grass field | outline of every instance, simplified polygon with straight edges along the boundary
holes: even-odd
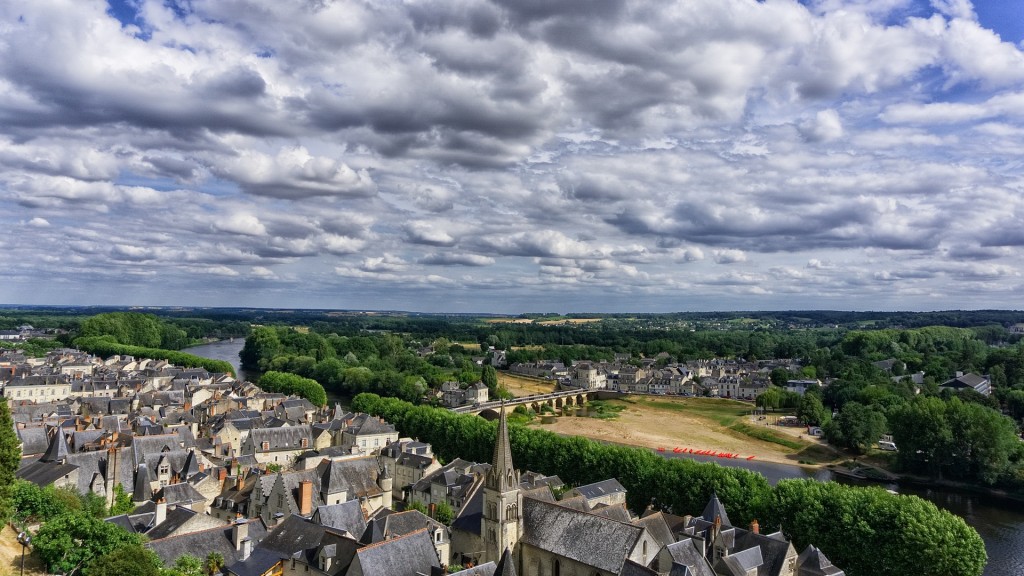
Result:
[[[622,399],[602,401],[601,417],[595,418],[560,417],[555,424],[530,424],[559,433],[578,435],[595,439],[655,448],[672,449],[676,447],[712,450],[733,453],[765,460],[792,464],[801,463],[819,464],[834,461],[838,455],[820,441],[801,435],[802,429],[769,426],[750,420],[751,404],[721,399],[637,396]]]
[[[553,392],[556,386],[554,381],[536,378],[532,378],[503,372],[498,372],[498,384],[506,389],[517,397],[538,394],[543,394]]]

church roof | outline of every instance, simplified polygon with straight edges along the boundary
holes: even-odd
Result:
[[[618,573],[645,530],[643,527],[620,522],[585,512],[575,510],[556,504],[525,498],[523,502],[523,535],[520,541],[534,547],[607,572]]]

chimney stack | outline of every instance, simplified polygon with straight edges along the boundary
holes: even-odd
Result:
[[[221,486],[224,487],[227,475],[227,469],[222,467],[218,468],[217,475],[218,480]]]
[[[754,534],[759,534],[759,525],[758,521],[755,519],[751,522],[750,529]]]
[[[299,489],[300,508],[299,513],[302,516],[310,516],[312,513],[312,495],[313,489],[311,480],[304,480],[300,482]]]
[[[247,560],[251,553],[252,549],[252,538],[246,537],[248,538],[243,539],[241,543],[242,546],[241,551],[241,556],[240,560],[243,561]]]
[[[160,498],[156,503],[156,509],[155,513],[154,526],[157,526],[161,524],[166,520],[167,507],[166,498]]]
[[[232,526],[232,542],[236,551],[243,549],[243,541],[248,540],[248,525],[247,520],[239,515],[233,523]]]

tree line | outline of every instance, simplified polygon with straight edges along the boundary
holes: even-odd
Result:
[[[914,496],[893,495],[879,488],[864,488],[805,480],[784,480],[773,488],[762,475],[742,469],[661,456],[645,449],[604,444],[578,437],[562,437],[546,431],[511,425],[509,431],[513,458],[517,467],[560,477],[565,483],[576,486],[616,477],[627,490],[627,502],[634,511],[650,505],[681,515],[701,510],[714,491],[741,526],[756,519],[762,527],[781,527],[799,550],[812,542],[851,576],[882,574],[956,575],[980,576],[987,558],[981,537],[959,517]],[[353,401],[353,409],[384,417],[406,435],[431,443],[440,458],[447,460],[457,457],[489,463],[496,436],[496,426],[478,417],[454,413],[371,394],[361,394]]]
[[[286,372],[317,381],[326,391],[349,397],[367,391],[400,398],[412,402],[419,402],[429,390],[438,388],[443,382],[454,380],[466,384],[484,380],[493,396],[501,395],[493,369],[475,364],[470,351],[442,337],[426,343],[415,343],[398,335],[377,333],[354,336],[301,332],[290,327],[276,326],[254,327],[240,354],[243,367],[252,370]],[[422,357],[411,349],[417,344],[430,345],[433,351]]]

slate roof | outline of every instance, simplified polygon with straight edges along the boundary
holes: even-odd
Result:
[[[176,433],[167,434],[150,436],[142,436],[134,437],[131,446],[132,461],[136,467],[154,455],[158,457],[163,452],[175,450],[181,450],[190,446],[181,446],[182,438]]]
[[[763,574],[781,574],[787,555],[791,549],[791,545],[781,533],[767,535],[755,533],[747,530],[736,528],[735,533],[734,547],[738,550],[745,550],[756,547],[761,555],[764,569],[758,572],[759,576]]]
[[[164,538],[171,536],[189,520],[197,515],[197,512],[183,506],[178,506],[167,509],[165,520],[152,528],[146,532],[146,536],[153,540]]]
[[[166,564],[170,565],[179,557],[185,554],[204,557],[211,552],[219,552],[225,559],[225,564],[229,566],[241,558],[241,551],[235,549],[232,539],[232,526],[228,525],[177,536],[173,536],[148,542],[144,545],[155,552]],[[252,541],[254,546],[265,538],[268,530],[259,519],[251,519],[247,522],[248,530],[248,536]]]
[[[347,490],[348,499],[367,497],[373,497],[383,493],[377,483],[379,472],[378,465],[375,457],[366,457],[347,460],[322,462],[316,469],[320,481],[319,490],[324,494],[332,494]]]
[[[384,533],[385,539],[408,534],[425,528],[431,531],[444,527],[442,524],[432,519],[428,516],[416,510],[406,510],[408,511],[391,513],[384,516]]]
[[[257,452],[263,451],[263,443],[266,442],[270,451],[287,450],[299,450],[312,447],[312,438],[310,426],[287,426],[267,428],[255,428],[251,430],[246,442],[251,444]],[[301,444],[304,439],[307,445]]]
[[[605,480],[576,488],[575,491],[589,500],[600,498],[612,494],[626,494],[626,489],[615,478]]]
[[[805,549],[798,557],[796,565],[796,576],[843,576],[845,572],[832,564],[824,554],[812,545],[808,545]]]
[[[482,488],[482,484],[478,484],[465,502],[452,523],[452,529],[461,531],[477,535],[481,535],[481,524],[483,508],[484,492]]]
[[[657,572],[630,560],[627,559],[618,575],[621,576],[658,576]]]
[[[646,515],[639,519],[634,521],[637,525],[644,526],[647,530],[661,546],[668,546],[676,542],[676,540],[665,518],[664,514],[659,512],[654,514]]]
[[[206,498],[200,493],[190,483],[182,483],[172,484],[165,486],[156,493],[156,498],[162,498],[166,500],[168,505],[177,505],[180,507],[184,505],[189,505],[198,502],[205,502]]]
[[[750,571],[761,568],[764,564],[760,547],[755,546],[738,552],[732,553],[727,556],[723,556],[716,562],[715,567],[716,572],[726,574],[732,576],[746,576]],[[757,573],[759,575],[763,572],[758,569]]]
[[[597,569],[614,573],[619,573],[625,559],[636,545],[644,531],[643,527],[627,524],[591,514],[574,510],[557,504],[530,499],[523,499],[523,536],[520,541],[539,549],[545,550]]]
[[[16,477],[33,483],[41,487],[45,487],[77,470],[78,466],[71,464],[63,464],[56,462],[33,461],[20,467],[16,473]]]
[[[313,520],[325,526],[340,530],[344,530],[353,535],[357,539],[362,536],[366,528],[366,523],[358,500],[354,499],[345,502],[332,505],[317,506],[313,516]]]
[[[725,510],[724,506],[718,498],[716,493],[713,493],[701,516],[707,523],[714,523],[716,517],[720,517],[722,525],[727,526],[731,526],[732,525]]]
[[[352,423],[344,432],[356,436],[391,433],[395,433],[396,429],[392,424],[382,421],[378,418],[367,414],[359,414],[354,418]]]
[[[591,513],[622,522],[626,522],[628,523],[633,521],[632,517],[624,504],[617,504],[612,506],[602,505],[596,506],[590,510]]]
[[[402,536],[362,548],[356,551],[356,559],[359,563],[363,576],[414,576],[431,573],[431,569],[440,567],[436,552],[428,532],[424,529]]]
[[[666,549],[672,560],[672,567],[669,574],[676,575],[688,574],[692,576],[715,576],[714,572],[701,553],[694,540],[687,538],[666,547]],[[663,570],[669,567],[658,566]]]
[[[43,455],[40,460],[46,462],[66,462],[70,453],[63,430],[57,427],[53,434]]]
[[[45,452],[50,444],[45,427],[46,426],[34,426],[17,430],[18,436],[23,445],[22,450],[22,455],[30,455],[41,454]]]

